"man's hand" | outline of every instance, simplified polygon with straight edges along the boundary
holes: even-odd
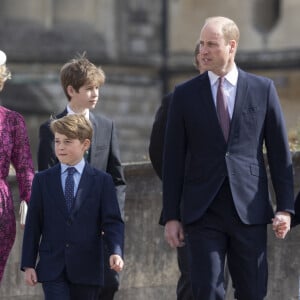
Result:
[[[277,212],[275,216],[272,221],[273,221],[272,228],[277,238],[284,239],[290,229],[291,220],[291,216],[290,213],[286,212]]]
[[[31,286],[35,286],[37,283],[37,275],[35,269],[31,268],[26,268],[25,273],[25,281],[27,285]]]
[[[182,225],[178,220],[169,220],[165,225],[165,238],[169,245],[173,248],[180,247],[184,246],[184,233]]]

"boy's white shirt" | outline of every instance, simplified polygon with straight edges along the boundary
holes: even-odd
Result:
[[[69,104],[68,103],[67,108],[68,115],[74,114],[78,114],[76,113],[70,108]],[[88,121],[89,119],[89,109],[86,109],[84,114],[83,112],[83,114],[87,119]]]

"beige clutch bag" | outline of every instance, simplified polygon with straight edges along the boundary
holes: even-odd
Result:
[[[28,207],[26,201],[22,200],[20,206],[19,212],[20,218],[20,223],[21,225],[25,225],[26,218]]]

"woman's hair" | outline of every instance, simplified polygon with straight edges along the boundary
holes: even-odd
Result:
[[[0,89],[1,91],[3,87],[6,80],[11,78],[11,73],[7,67],[6,64],[2,64],[1,66],[0,64]]]
[[[58,133],[66,136],[70,139],[78,139],[82,142],[88,138],[91,142],[93,131],[93,130],[92,126],[90,122],[84,115],[78,114],[71,114],[58,119],[55,119],[51,121],[50,127],[53,133]]]

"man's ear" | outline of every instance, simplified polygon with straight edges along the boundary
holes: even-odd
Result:
[[[232,53],[236,52],[237,44],[238,43],[234,40],[230,40],[229,42],[230,48],[230,53]]]

